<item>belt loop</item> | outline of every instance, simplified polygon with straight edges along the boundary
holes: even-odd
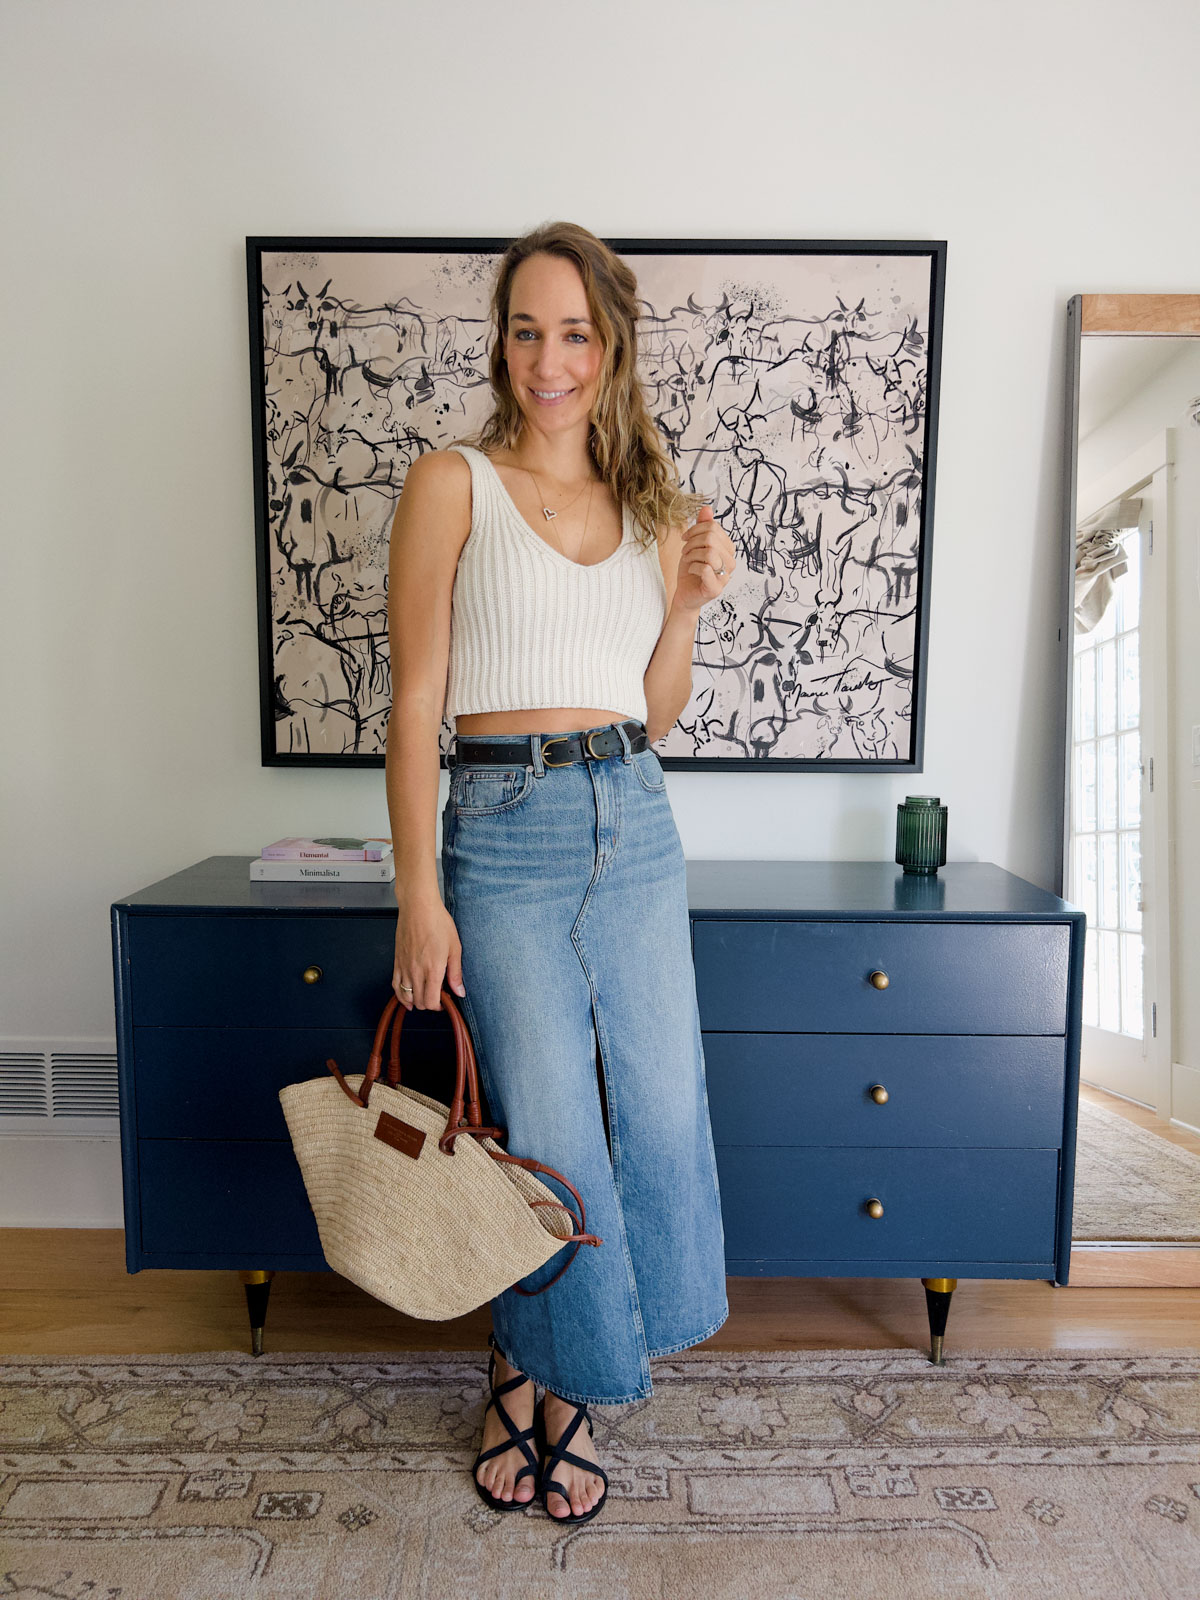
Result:
[[[631,760],[631,742],[625,726],[623,722],[615,724],[623,746],[622,760],[624,764],[628,764]]]
[[[542,778],[546,772],[542,755],[541,740],[541,735],[533,732],[530,736],[530,747],[531,759],[535,774],[537,778]]]

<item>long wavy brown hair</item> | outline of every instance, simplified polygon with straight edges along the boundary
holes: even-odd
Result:
[[[489,370],[496,408],[475,435],[458,440],[486,451],[513,450],[525,423],[511,386],[505,354],[512,279],[518,265],[539,252],[570,260],[577,267],[586,291],[590,318],[603,345],[603,357],[589,428],[589,449],[599,477],[609,486],[619,505],[628,505],[646,544],[657,543],[659,526],[688,527],[707,497],[681,489],[676,470],[647,407],[637,368],[638,287],[636,277],[624,260],[602,240],[580,225],[560,220],[540,226],[511,242],[499,262],[491,297],[490,313],[495,335],[490,352]]]

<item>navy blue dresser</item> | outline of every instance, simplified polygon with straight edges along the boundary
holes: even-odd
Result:
[[[694,961],[730,1275],[920,1277],[926,1294],[933,1362],[940,1363],[949,1300],[959,1276],[1068,1281],[1080,1040],[1084,911],[989,863],[948,863],[930,878],[881,862],[695,861],[687,866]],[[391,984],[396,909],[392,885],[250,883],[247,857],[214,856],[112,905],[127,1268],[237,1268],[246,1286],[254,1349],[260,1350],[271,1275],[279,1269],[327,1270],[277,1096],[282,1085],[322,1074],[331,1055],[345,1071],[362,1071]],[[406,1018],[402,1059],[406,1084],[448,1100],[454,1048],[445,1016],[416,1009]]]

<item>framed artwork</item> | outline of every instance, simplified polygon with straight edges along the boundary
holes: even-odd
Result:
[[[611,240],[636,274],[640,288],[639,365],[649,404],[684,487],[705,494],[739,554],[732,581],[698,616],[691,701],[657,749],[666,768],[922,769],[945,241]],[[386,596],[390,524],[409,462],[472,433],[491,411],[489,294],[503,238],[247,238],[247,252],[260,643],[262,758],[264,765],[383,765],[391,697]],[[454,730],[442,724],[443,757]]]

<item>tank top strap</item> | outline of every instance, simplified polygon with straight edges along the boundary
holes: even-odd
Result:
[[[461,454],[467,460],[471,477],[471,521],[467,544],[474,550],[480,544],[483,533],[497,524],[499,510],[496,484],[488,470],[490,464],[486,456],[478,447],[456,441],[446,448]]]

